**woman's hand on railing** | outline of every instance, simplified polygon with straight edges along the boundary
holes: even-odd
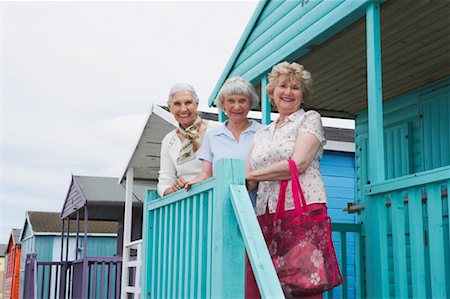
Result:
[[[184,186],[184,188],[187,192],[191,186],[195,184],[203,181],[210,177],[207,173],[201,172],[196,178],[192,180],[185,183]]]
[[[185,184],[187,183],[185,179],[183,178],[177,178],[174,182],[171,187],[172,191],[171,193],[175,192],[183,188],[184,188]]]

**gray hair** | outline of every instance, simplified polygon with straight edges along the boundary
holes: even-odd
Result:
[[[240,95],[244,96],[248,98],[253,109],[258,107],[259,103],[259,98],[257,94],[253,85],[246,80],[241,77],[232,77],[227,79],[221,88],[219,92],[216,100],[216,104],[219,109],[223,110],[224,101],[226,96],[235,95]]]
[[[171,88],[169,92],[169,96],[167,102],[167,104],[169,107],[173,98],[176,93],[182,91],[186,91],[190,92],[193,98],[198,105],[199,99],[195,90],[190,84],[184,83],[177,83]]]

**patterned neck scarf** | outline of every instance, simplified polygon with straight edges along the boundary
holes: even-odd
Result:
[[[179,155],[177,159],[177,164],[180,165],[192,160],[195,158],[195,155],[193,143],[195,141],[199,142],[200,137],[199,134],[199,130],[201,126],[202,122],[202,118],[198,115],[193,124],[188,127],[184,129],[179,125],[178,132],[185,138],[182,144]]]

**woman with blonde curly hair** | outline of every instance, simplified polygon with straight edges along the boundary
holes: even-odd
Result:
[[[297,63],[282,62],[274,66],[269,75],[269,83],[266,89],[272,105],[276,107],[279,113],[279,118],[266,127],[256,133],[246,166],[246,178],[248,182],[249,190],[257,187],[257,198],[255,211],[259,220],[276,211],[280,182],[291,178],[290,169],[288,159],[295,161],[299,174],[299,178],[302,185],[307,205],[316,205],[320,208],[326,208],[326,195],[324,183],[320,172],[319,161],[322,156],[325,141],[321,117],[317,111],[306,111],[301,108],[303,102],[308,100],[311,94],[311,87],[312,83],[311,74],[301,65]],[[259,293],[252,272],[247,270],[247,277],[246,298],[259,298]],[[286,194],[285,210],[294,210],[294,203],[289,180],[289,184]],[[287,297],[292,298],[297,297],[289,294],[284,290]],[[321,294],[307,298],[322,298]]]

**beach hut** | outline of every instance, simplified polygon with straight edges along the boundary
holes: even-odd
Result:
[[[4,297],[5,275],[5,270],[6,266],[5,259],[7,244],[0,244],[0,299],[3,299]]]
[[[19,298],[20,278],[20,272],[21,250],[20,238],[21,230],[19,229],[12,229],[7,246],[6,251],[6,270],[4,292],[4,298],[8,298],[15,299]]]
[[[32,296],[36,295],[54,297],[77,297],[106,296],[118,298],[120,294],[120,283],[122,260],[122,242],[125,187],[118,183],[118,178],[73,175],[61,213],[37,212],[28,212],[21,237],[24,247],[25,284],[25,296]],[[132,205],[142,215],[142,205],[145,190],[153,187],[148,184],[140,184],[136,181]],[[136,229],[130,234],[137,239],[141,239],[141,230],[142,216],[133,219]]]
[[[304,0],[300,1],[261,1],[208,100],[212,106],[221,86],[228,77],[239,75],[251,81],[263,96],[261,107],[264,123],[269,121],[271,108],[265,92],[268,71],[280,61],[297,61],[312,73],[314,84],[314,95],[305,105],[307,109],[317,110],[325,117],[351,118],[355,120],[357,198],[354,205],[349,205],[348,211],[359,212],[357,222],[361,224],[360,245],[357,249],[356,298],[448,298],[450,294],[450,266],[448,208],[448,192],[450,181],[450,2],[445,0],[429,1],[373,1],[369,0],[351,1],[325,1]]]

